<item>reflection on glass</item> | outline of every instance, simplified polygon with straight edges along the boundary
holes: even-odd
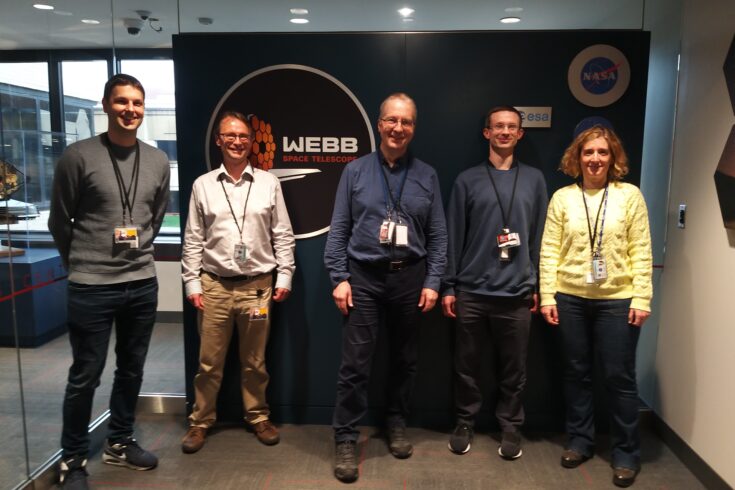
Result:
[[[104,59],[94,61],[68,61],[62,62],[62,74],[64,121],[64,130],[67,136],[73,137],[67,140],[67,144],[104,132],[107,128],[107,119],[102,109],[101,102],[104,86],[107,79],[107,63]]]
[[[145,119],[138,131],[138,138],[164,151],[168,156],[171,167],[170,201],[160,234],[172,234],[177,236],[180,232],[179,221],[178,166],[176,148],[175,99],[174,71],[172,60],[121,60],[121,71],[139,79],[145,89],[146,95]]]

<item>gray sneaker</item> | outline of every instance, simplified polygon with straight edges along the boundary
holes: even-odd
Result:
[[[358,468],[356,454],[356,443],[353,441],[345,441],[336,443],[335,459],[334,474],[337,479],[344,483],[350,483],[356,481],[358,478]]]
[[[448,446],[451,451],[457,454],[464,454],[469,452],[473,438],[473,429],[468,424],[460,423],[455,428],[450,438]]]
[[[87,460],[79,456],[62,460],[60,464],[60,477],[59,484],[61,488],[68,490],[89,490],[87,479],[88,474],[86,470],[86,466]]]
[[[405,427],[400,426],[388,427],[388,443],[391,454],[398,459],[404,459],[410,457],[412,454],[413,448],[406,436],[406,431]]]
[[[498,449],[498,453],[503,459],[512,460],[519,458],[522,454],[521,443],[521,438],[519,432],[503,432],[502,435],[501,443]]]
[[[140,447],[135,439],[131,437],[126,438],[113,444],[106,440],[103,456],[103,462],[108,464],[126,467],[131,469],[143,471],[152,469],[156,467],[158,463],[157,457],[153,454]]]

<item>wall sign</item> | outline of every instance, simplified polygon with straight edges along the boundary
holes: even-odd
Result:
[[[285,200],[297,239],[310,238],[328,231],[338,182],[345,164],[375,149],[372,127],[363,106],[350,90],[338,80],[325,72],[307,66],[290,64],[269,66],[250,73],[238,81],[223,95],[210,117],[206,141],[207,168],[212,169],[219,165],[221,154],[211,137],[218,114],[226,110],[234,110],[250,115],[256,136],[251,153],[251,163],[278,176],[281,181]]]
[[[579,102],[591,107],[604,107],[612,104],[622,97],[629,85],[631,75],[629,62],[623,53],[612,45],[598,44],[587,47],[578,54],[571,63],[568,70],[568,84],[572,93]]]

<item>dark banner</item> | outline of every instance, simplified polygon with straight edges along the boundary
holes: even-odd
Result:
[[[487,157],[487,143],[481,133],[488,108],[509,103],[524,111],[526,132],[517,149],[517,158],[544,171],[550,193],[571,181],[557,170],[562,154],[577,128],[601,120],[613,126],[624,142],[632,167],[626,181],[639,183],[650,34],[645,32],[615,31],[416,33],[174,35],[178,147],[182,220],[183,225],[194,179],[220,163],[211,137],[213,121],[223,109],[252,114],[257,138],[250,161],[280,177],[297,240],[297,271],[290,300],[276,307],[267,361],[271,379],[268,396],[277,420],[326,424],[331,417],[340,352],[342,320],[331,299],[331,286],[321,261],[337,183],[346,163],[376,148],[374,136],[380,102],[391,93],[403,90],[416,100],[418,115],[412,153],[437,168],[445,203],[457,174]],[[452,325],[437,309],[426,315],[422,332],[420,369],[416,391],[414,424],[451,421],[452,365]],[[530,426],[547,427],[560,420],[561,391],[553,332],[537,318],[532,328],[526,405]],[[240,418],[238,371],[229,364],[220,399],[220,415]],[[187,305],[185,315],[188,398],[192,401],[191,381],[197,367],[198,345],[195,314]],[[383,348],[377,356],[371,387],[371,406],[381,406],[385,355]],[[489,403],[493,403],[492,378],[484,380]],[[488,375],[493,361],[488,344]]]

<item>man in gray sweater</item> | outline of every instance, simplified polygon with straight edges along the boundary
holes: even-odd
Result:
[[[68,273],[68,327],[73,359],[69,372],[63,407],[61,487],[74,490],[87,489],[86,459],[89,451],[88,425],[90,421],[94,393],[104,368],[113,322],[116,336],[116,368],[110,400],[110,419],[103,457],[105,463],[141,470],[153,469],[158,463],[156,456],[138,446],[133,434],[136,404],[142,381],[143,368],[155,319],[158,287],[153,255],[153,241],[161,226],[169,197],[169,163],[165,153],[138,140],[137,131],[143,120],[145,92],[139,81],[132,76],[120,74],[112,77],[105,85],[102,106],[108,117],[108,131],[98,136],[74,143],[65,150],[56,167],[48,226]]]

